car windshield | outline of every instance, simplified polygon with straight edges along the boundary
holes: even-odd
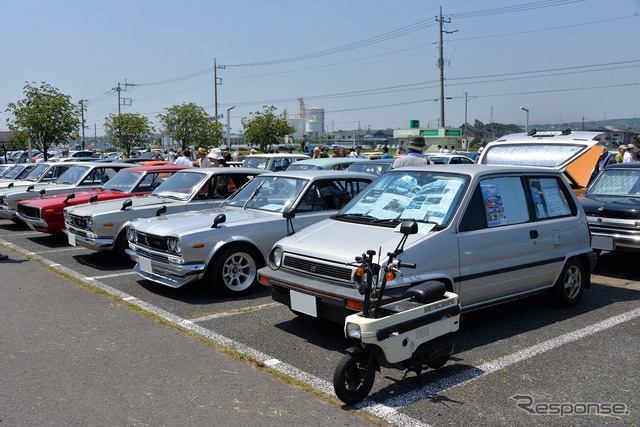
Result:
[[[404,171],[394,170],[382,176],[364,190],[337,214],[334,218],[360,222],[395,225],[406,219],[432,223],[438,226],[444,226],[449,222],[454,213],[468,179],[466,175],[447,173],[438,173],[426,171]]]
[[[60,176],[56,182],[60,184],[68,184],[73,185],[79,183],[89,169],[89,166],[73,166],[68,169],[62,174]]]
[[[15,179],[19,177],[24,171],[26,167],[26,165],[16,165],[16,166],[9,170],[3,177],[3,178],[10,179]]]
[[[305,179],[298,178],[269,176],[265,177],[259,175],[239,190],[239,191],[224,202],[225,205],[232,206],[263,210],[274,212],[281,212],[287,207],[292,206],[297,197],[306,187],[309,181]]]
[[[134,172],[128,171],[125,169],[120,171],[115,175],[107,182],[101,187],[105,190],[114,191],[128,193],[132,192],[136,184],[144,174],[143,172]]]
[[[153,195],[159,197],[165,197],[185,201],[190,199],[191,195],[195,193],[200,187],[203,181],[206,179],[207,175],[200,173],[190,173],[178,171],[170,177],[151,193]]]
[[[2,164],[4,165],[0,165],[0,178],[4,178],[5,174],[11,169],[15,166],[14,165],[6,164]]]
[[[269,158],[248,157],[243,160],[242,167],[246,167],[262,169],[267,169],[268,164],[269,162]]]
[[[640,169],[605,169],[588,190],[588,194],[609,195],[636,197],[640,197]]]
[[[38,181],[43,174],[48,170],[50,166],[46,164],[40,164],[31,169],[31,170],[24,178],[24,180],[33,181]]]

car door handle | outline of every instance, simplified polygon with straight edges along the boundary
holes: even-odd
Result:
[[[538,231],[536,230],[530,230],[529,234],[531,239],[537,239],[539,236]]]

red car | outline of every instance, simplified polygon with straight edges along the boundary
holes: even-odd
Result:
[[[96,203],[101,201],[145,195],[150,193],[175,172],[188,167],[182,166],[168,165],[164,166],[152,166],[134,167],[123,169],[99,188],[26,200],[18,203],[16,215],[31,228],[38,231],[51,234],[61,233],[64,228],[63,209],[68,206],[90,203]]]

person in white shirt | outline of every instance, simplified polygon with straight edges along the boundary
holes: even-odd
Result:
[[[355,149],[355,151],[350,154],[349,157],[360,158],[365,158],[363,154],[361,153],[362,147],[360,146],[356,146]]]
[[[205,168],[212,167],[212,163],[211,162],[207,157],[207,153],[205,149],[201,147],[198,150],[199,163],[199,167],[201,168]]]
[[[175,160],[174,164],[178,166],[193,166],[193,164],[191,160],[191,151],[187,149],[183,151],[183,155]]]
[[[633,151],[635,148],[633,144],[628,144],[627,147],[626,151],[623,156],[623,163],[632,162],[633,162]]]

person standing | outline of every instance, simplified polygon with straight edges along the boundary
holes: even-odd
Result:
[[[390,155],[388,146],[384,145],[382,149],[383,153],[381,157],[381,159],[393,158],[393,154],[392,156],[391,153]]]
[[[624,155],[626,151],[626,145],[623,144],[619,146],[618,151],[618,152],[615,157],[615,162],[618,163],[622,163],[623,161]]]
[[[208,159],[206,150],[203,148],[201,146],[198,150],[199,163],[199,167],[201,168],[205,168],[212,167],[212,162]]]
[[[349,157],[360,158],[365,158],[363,154],[361,153],[362,149],[362,147],[358,145],[358,146],[355,147],[355,151],[352,152],[349,156]]]
[[[429,165],[430,161],[423,155],[423,152],[426,148],[426,143],[424,137],[420,136],[412,136],[406,146],[407,152],[405,156],[396,159],[393,164],[393,169],[408,166],[420,166]]]
[[[193,166],[193,162],[191,160],[191,152],[189,149],[185,149],[182,155],[183,156],[178,157],[174,163],[175,165],[180,166]]]
[[[633,152],[635,148],[636,147],[632,144],[628,144],[626,148],[626,151],[623,156],[623,163],[633,162]]]

